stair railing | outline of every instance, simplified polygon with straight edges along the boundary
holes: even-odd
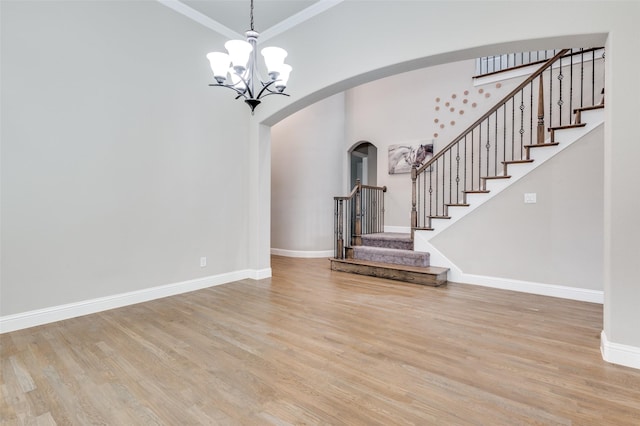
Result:
[[[411,229],[431,229],[431,219],[448,218],[449,206],[467,206],[467,194],[486,192],[486,181],[493,178],[506,177],[506,166],[511,163],[531,162],[528,152],[532,146],[545,145],[546,128],[567,125],[576,109],[599,104],[598,96],[604,92],[604,48],[562,50],[557,53],[464,131],[419,168],[414,167],[411,171],[412,193]]]
[[[334,197],[334,257],[342,260],[345,256],[345,247],[356,245],[361,245],[361,235],[384,232],[384,194],[387,190],[386,186],[382,187],[363,185],[358,179],[353,189],[348,196],[340,196]]]
[[[482,77],[498,73],[505,71],[524,67],[532,65],[542,64],[559,52],[556,48],[552,50],[534,51],[512,53],[482,57],[476,59],[476,75],[473,77]]]

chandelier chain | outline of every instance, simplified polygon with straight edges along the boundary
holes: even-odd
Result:
[[[254,31],[254,17],[253,13],[254,7],[254,2],[255,1],[251,0],[250,5],[250,30],[253,31]]]

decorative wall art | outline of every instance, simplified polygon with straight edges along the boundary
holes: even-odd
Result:
[[[433,157],[434,149],[434,141],[424,141],[424,143],[420,142],[419,145],[390,145],[388,149],[388,160],[389,174],[410,173],[412,165],[416,165],[418,168],[420,167]]]

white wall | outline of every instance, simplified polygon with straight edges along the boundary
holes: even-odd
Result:
[[[344,94],[338,94],[321,101],[294,114],[272,127],[271,138],[272,142],[271,205],[271,246],[275,253],[303,256],[316,252],[325,257],[333,251],[333,239],[334,215],[333,196],[343,195],[342,182],[342,162],[346,155],[343,151],[345,110]]]
[[[155,2],[56,2],[2,2],[2,259],[0,316],[9,315],[241,270],[249,269],[248,181],[245,167],[249,153],[248,107],[238,102],[226,102],[232,93],[207,86],[210,78],[205,54],[225,41],[220,37]],[[206,255],[209,265],[201,269],[199,259]]]

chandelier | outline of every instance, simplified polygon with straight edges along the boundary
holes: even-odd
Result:
[[[292,67],[284,62],[287,53],[284,49],[277,47],[266,47],[261,50],[267,70],[268,79],[263,81],[259,73],[258,68],[256,45],[259,33],[254,30],[254,20],[253,16],[254,0],[250,2],[250,30],[245,33],[247,40],[230,40],[225,43],[225,47],[228,53],[218,52],[212,52],[207,55],[216,83],[208,85],[213,86],[230,88],[237,94],[236,99],[243,98],[251,109],[252,113],[261,102],[261,98],[270,95],[279,95],[290,96],[284,92]]]

